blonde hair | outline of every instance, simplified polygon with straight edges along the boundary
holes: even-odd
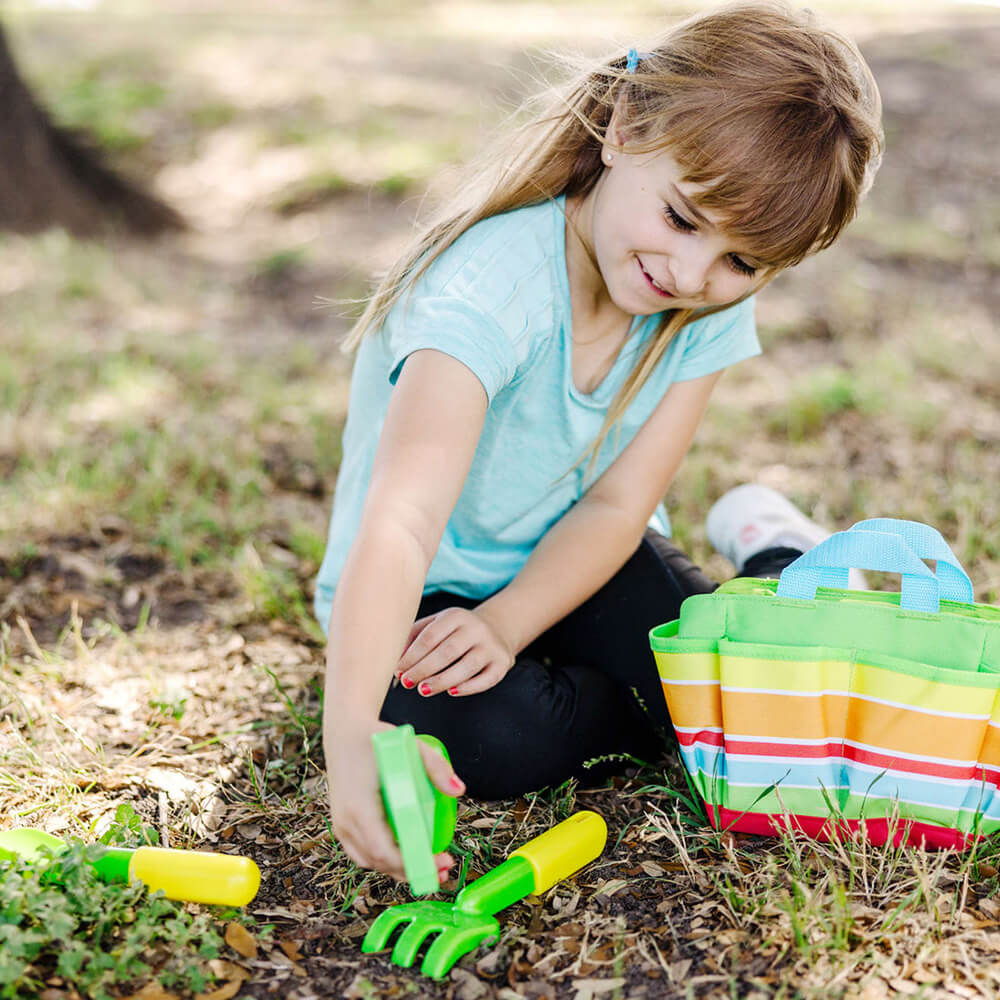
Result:
[[[692,200],[717,216],[721,226],[747,253],[769,264],[752,289],[756,291],[780,270],[831,244],[854,215],[876,171],[882,151],[881,104],[876,83],[855,44],[817,23],[810,11],[795,11],[779,2],[731,5],[681,22],[643,52],[631,72],[623,53],[584,68],[559,91],[547,107],[522,126],[458,190],[464,193],[444,206],[402,258],[384,275],[344,345],[352,350],[367,332],[379,328],[392,308],[416,284],[436,258],[477,222],[498,214],[560,196],[584,196],[594,187],[603,169],[601,154],[616,107],[628,133],[625,152],[644,153],[668,149],[684,172],[684,180],[701,187]],[[709,309],[668,311],[610,406],[601,431],[588,453],[592,464],[606,438],[657,365],[674,335],[691,321],[732,304]]]

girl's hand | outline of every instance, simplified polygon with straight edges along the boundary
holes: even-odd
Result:
[[[484,691],[498,683],[515,663],[515,655],[508,642],[480,612],[458,608],[448,608],[442,612],[417,620],[410,632],[407,647],[397,666],[396,673],[403,685],[409,688],[416,687],[421,695],[428,696],[446,691],[453,696],[469,695]]]
[[[402,858],[391,830],[386,822],[371,737],[376,732],[393,727],[386,723],[376,722],[368,724],[343,722],[335,725],[332,738],[327,741],[326,755],[328,774],[330,811],[333,830],[348,856],[360,867],[375,869],[401,881],[406,879]],[[439,751],[418,740],[418,745],[425,768],[433,784],[446,794],[456,797],[465,791],[465,786]],[[435,856],[440,882],[444,882],[454,861],[450,854],[443,852]]]

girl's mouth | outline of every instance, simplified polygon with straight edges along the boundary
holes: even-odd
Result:
[[[641,262],[637,255],[636,259],[642,273],[649,287],[659,296],[663,298],[674,298],[674,294],[670,292],[658,283],[652,277]]]

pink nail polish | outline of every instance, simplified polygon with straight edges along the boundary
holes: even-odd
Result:
[[[419,691],[421,695],[430,695],[431,691],[430,685],[424,681],[419,687]]]
[[[400,678],[402,684],[404,688],[411,689],[415,686],[415,682],[409,678],[404,676]]]
[[[453,775],[450,779],[449,783],[451,787],[458,791],[464,791],[464,784],[457,776]]]
[[[458,693],[458,688],[456,687],[452,687],[448,689],[448,693],[453,696],[457,695]]]

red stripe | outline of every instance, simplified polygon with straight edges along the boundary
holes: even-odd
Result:
[[[829,840],[836,830],[842,837],[856,831],[864,824],[869,842],[883,846],[891,837],[894,847],[904,843],[909,845],[951,849],[968,849],[976,838],[953,829],[920,822],[900,819],[894,822],[891,831],[889,819],[856,820],[823,818],[790,814],[775,815],[739,812],[722,807],[717,807],[705,802],[713,828],[759,835],[777,835],[785,832],[789,827],[814,839]]]
[[[688,733],[680,732],[675,730],[679,744],[683,746],[689,746],[699,743],[719,747],[723,746],[723,733],[702,730],[694,733]]]

